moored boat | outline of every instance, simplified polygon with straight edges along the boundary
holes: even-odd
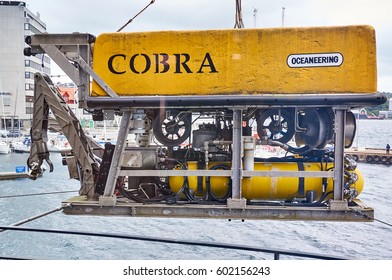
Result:
[[[55,135],[54,137],[50,137],[50,138],[47,142],[47,147],[49,152],[64,152],[69,151],[72,149],[67,140],[63,135]],[[31,141],[30,137],[24,137],[26,138],[22,141],[13,141],[11,144],[11,148],[13,152],[18,153],[30,153]]]
[[[10,146],[12,151],[12,152],[17,153],[28,153],[30,152],[31,140],[29,137],[27,137],[22,141],[12,141]]]
[[[0,154],[9,154],[11,150],[10,149],[9,145],[5,142],[4,141],[0,141]]]

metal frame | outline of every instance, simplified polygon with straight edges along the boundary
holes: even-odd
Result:
[[[193,219],[206,218],[236,220],[258,220],[262,219],[275,220],[343,221],[362,222],[371,222],[374,218],[374,210],[371,208],[363,208],[358,200],[358,205],[342,210],[334,210],[323,207],[305,207],[270,205],[271,206],[261,206],[248,204],[245,208],[235,207],[231,207],[223,204],[219,205],[205,205],[188,203],[172,205],[168,204],[149,204],[135,203],[128,200],[118,200],[115,206],[111,205],[99,205],[99,203],[93,201],[89,201],[84,197],[75,197],[64,202],[64,206],[70,204],[71,206],[63,210],[65,214],[76,215],[109,215],[133,217],[180,218],[195,218]],[[364,215],[359,215],[355,212],[360,212]]]
[[[296,95],[280,95],[256,94],[247,96],[236,94],[221,96],[161,96],[157,98],[153,96],[143,96],[119,97],[94,71],[91,67],[91,46],[95,38],[89,34],[39,34],[31,37],[27,37],[26,42],[32,47],[24,53],[47,53],[68,75],[77,85],[79,89],[79,107],[94,110],[115,110],[122,111],[123,115],[111,166],[103,195],[97,201],[86,201],[83,197],[72,199],[67,202],[73,206],[63,211],[69,214],[99,214],[141,216],[176,217],[230,218],[251,219],[255,218],[272,219],[360,220],[365,220],[349,210],[347,202],[343,199],[344,169],[343,157],[344,151],[345,116],[348,109],[357,107],[381,104],[386,101],[386,96],[379,94],[351,94],[315,95],[310,94]],[[163,108],[171,108],[225,108],[233,111],[233,137],[232,170],[121,170],[121,164],[133,109]],[[335,164],[334,172],[323,171],[317,172],[305,172],[263,171],[243,170],[242,163],[243,140],[242,133],[242,112],[246,107],[269,108],[296,107],[328,107],[333,108],[335,115]],[[193,205],[144,205],[128,202],[124,204],[113,196],[116,181],[118,176],[196,176],[231,176],[233,191],[226,205],[211,206]],[[264,207],[247,205],[246,200],[242,198],[242,178],[251,176],[312,177],[333,178],[335,184],[333,198],[330,208],[317,209],[306,207]],[[89,97],[90,76],[105,90],[109,97]],[[373,208],[364,209],[359,206],[362,211],[367,211],[369,216],[373,216]],[[87,196],[91,200],[91,193]]]

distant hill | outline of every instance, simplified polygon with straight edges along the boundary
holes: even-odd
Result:
[[[388,101],[383,104],[377,106],[367,107],[365,108],[368,112],[369,113],[373,114],[377,116],[379,115],[379,111],[387,111],[388,109],[388,103],[389,103]],[[390,92],[379,92],[386,95],[388,100],[391,98],[392,98],[392,93]]]

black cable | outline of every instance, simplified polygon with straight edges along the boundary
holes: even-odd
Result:
[[[223,197],[218,197],[213,193],[210,182],[210,176],[207,176],[206,179],[206,185],[208,197],[215,201],[225,203],[232,193],[232,181],[230,177],[229,181],[229,184],[228,189],[226,193]],[[216,170],[220,169],[225,170],[230,170],[230,167],[226,165],[222,164],[218,164],[210,168],[210,170]]]
[[[182,185],[180,189],[176,195],[177,200],[183,192],[185,196],[188,201],[193,201],[191,202],[200,203],[198,202],[203,201],[207,198],[205,197],[201,198],[203,199],[198,199],[192,194],[190,189],[189,186],[189,181],[187,176],[184,176],[184,180]],[[188,169],[186,161],[185,163],[182,163],[178,161],[180,163],[181,169],[186,170]]]
[[[125,190],[124,187],[124,180],[119,177],[116,183],[116,187],[115,188],[119,191],[121,195],[127,198],[143,204],[160,202],[164,202],[173,203],[174,200],[175,202],[175,194],[170,194],[162,196],[159,196],[151,198],[145,198],[138,196],[141,194],[136,188],[134,193]]]
[[[116,233],[94,232],[71,230],[46,229],[36,228],[32,228],[9,226],[0,226],[0,229],[7,230],[11,230],[29,232],[35,232],[48,233],[63,234],[84,236],[88,236],[112,238],[117,238],[130,240],[134,240],[154,242],[163,243],[184,245],[208,247],[226,249],[249,251],[275,254],[279,254],[291,256],[311,258],[319,259],[338,260],[343,258],[332,256],[292,251],[287,251],[276,249],[269,249],[238,244],[226,243],[221,243],[197,241],[182,240],[157,237],[123,234]]]

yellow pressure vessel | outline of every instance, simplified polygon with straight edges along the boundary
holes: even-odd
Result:
[[[320,199],[322,192],[322,178],[277,177],[258,177],[243,178],[242,183],[242,197],[251,200],[282,200],[289,201],[295,198],[302,197],[309,191],[316,191],[315,200]],[[228,191],[230,180],[228,177],[220,177],[200,178],[196,176],[188,176],[188,187],[194,194],[202,195],[207,192],[207,182],[209,182],[212,193],[217,197],[223,197]],[[321,171],[321,164],[316,162],[305,162],[301,163],[293,162],[265,162],[261,163],[255,163],[254,167],[255,171]],[[184,177],[180,176],[173,176],[169,178],[170,189],[176,193],[180,190],[184,182]],[[362,192],[364,184],[362,173],[357,169],[354,171],[359,178],[351,187],[356,189],[359,195]],[[221,167],[226,165],[226,169],[231,169],[231,164],[227,162],[225,163],[210,163],[210,169],[225,169]],[[327,178],[327,192],[333,191],[333,182],[332,178]],[[188,162],[188,170],[197,170],[197,162]],[[323,170],[333,167],[333,163],[323,163]]]

